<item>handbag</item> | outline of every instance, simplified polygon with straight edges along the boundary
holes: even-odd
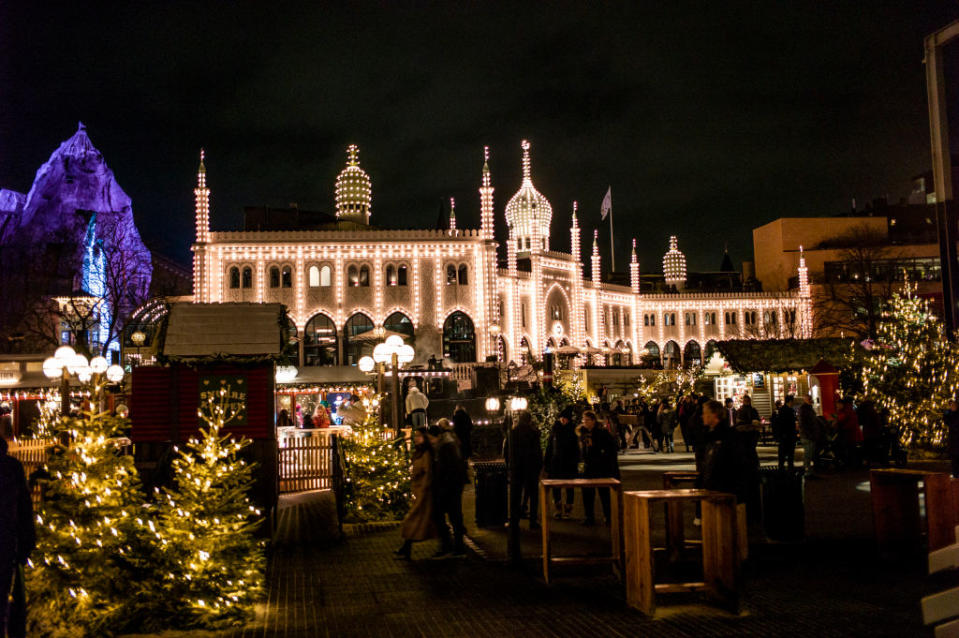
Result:
[[[26,599],[24,565],[18,562],[15,571],[13,587],[13,600],[8,612],[7,627],[8,635],[12,638],[26,636]]]

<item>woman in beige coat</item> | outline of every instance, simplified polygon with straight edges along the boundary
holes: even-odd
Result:
[[[409,560],[413,542],[436,538],[436,531],[432,515],[432,467],[433,455],[425,427],[417,427],[413,434],[414,449],[411,476],[411,488],[413,495],[413,505],[401,523],[401,533],[404,543],[396,552],[399,558]]]

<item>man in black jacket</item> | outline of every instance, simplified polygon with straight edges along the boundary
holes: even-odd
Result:
[[[584,468],[584,478],[621,478],[618,466],[618,446],[611,433],[599,425],[597,421],[597,415],[592,411],[585,411],[583,415],[583,426],[582,437]],[[595,516],[594,509],[596,488],[583,488],[583,498],[586,517],[584,522],[586,526],[595,525]],[[609,524],[611,515],[610,491],[604,488],[600,490],[600,498],[606,523]]]
[[[461,456],[464,462],[469,460],[472,456],[471,435],[473,424],[470,416],[462,405],[457,405],[453,414],[453,429],[460,443]]]
[[[540,525],[538,517],[538,484],[543,465],[543,458],[539,431],[533,424],[529,411],[523,411],[518,415],[507,437],[504,454],[508,469],[510,485],[510,511],[511,525],[518,526],[522,511],[522,504],[525,499],[529,502],[530,529],[538,529]]]
[[[713,399],[703,405],[703,423],[706,428],[704,453],[700,484],[703,489],[735,494],[738,502],[744,502],[747,495],[747,457],[744,451],[742,439],[730,426],[724,417],[725,410],[722,404]]]
[[[545,465],[547,477],[551,479],[575,479],[578,473],[579,451],[579,443],[575,430],[573,419],[574,412],[571,406],[564,409],[560,414],[551,431],[545,454]],[[558,488],[553,488],[553,498],[556,508],[555,517],[559,519],[567,517],[572,513],[574,498],[574,488],[566,488],[566,505],[562,505],[562,490]]]
[[[7,627],[7,614],[10,589],[16,567],[25,563],[34,547],[36,539],[32,505],[23,467],[19,460],[7,455],[8,445],[6,439],[0,436],[0,637],[9,635],[13,638],[24,635],[22,627]]]
[[[462,493],[467,476],[464,462],[460,455],[459,446],[453,433],[444,431],[441,427],[435,425],[428,428],[428,437],[434,450],[434,463],[432,484],[433,504],[433,515],[439,537],[440,546],[433,558],[444,558],[452,554],[456,556],[465,556],[465,546],[463,540],[465,533],[462,511]],[[449,527],[447,525],[447,516],[453,528],[453,538],[451,543]]]
[[[788,395],[779,410],[775,417],[773,433],[778,445],[778,467],[780,471],[787,467],[791,472],[794,468],[794,457],[797,438],[797,418],[793,406],[793,396]]]

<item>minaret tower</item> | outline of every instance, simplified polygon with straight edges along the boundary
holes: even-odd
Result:
[[[201,148],[197,179],[197,185],[194,190],[195,198],[195,212],[196,234],[195,244],[193,248],[194,253],[193,274],[193,293],[195,302],[205,302],[209,300],[209,280],[206,270],[206,245],[209,241],[210,228],[209,205],[209,199],[210,191],[206,183],[205,151]]]
[[[808,276],[808,269],[805,260],[803,246],[800,246],[800,253],[798,271],[799,291],[801,297],[807,298],[810,296],[810,292]]]
[[[456,232],[456,227],[455,204],[455,197],[450,197],[450,207],[449,226],[450,234],[455,236]]]
[[[578,222],[577,214],[578,204],[575,200],[573,203],[572,222],[570,231],[571,235],[571,252],[574,259],[577,262],[581,260],[581,231]]]
[[[484,162],[482,174],[482,185],[479,190],[481,198],[481,237],[484,239],[493,239],[494,235],[494,210],[493,195],[494,189],[491,185],[491,176],[488,163],[489,157],[489,147],[484,145]]]
[[[630,267],[630,281],[633,294],[639,295],[640,290],[639,264],[636,249],[636,239],[633,237],[632,244],[632,249]]]
[[[595,287],[599,287],[601,283],[601,267],[599,250],[598,245],[598,230],[594,230],[594,238],[592,250],[591,264],[592,272],[592,280]]]

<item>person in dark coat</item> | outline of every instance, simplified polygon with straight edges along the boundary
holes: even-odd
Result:
[[[472,457],[471,435],[473,424],[470,416],[462,405],[457,405],[453,414],[453,429],[460,442],[461,450],[461,455],[464,461],[468,461]]]
[[[703,423],[706,429],[703,462],[699,485],[703,489],[735,494],[738,502],[745,502],[748,492],[747,456],[745,452],[742,437],[737,434],[725,419],[725,410],[723,404],[711,399],[703,405]]]
[[[444,558],[450,555],[465,556],[465,547],[463,540],[465,533],[462,511],[462,493],[467,476],[465,464],[460,455],[458,443],[453,432],[447,432],[437,425],[428,427],[428,437],[434,452],[433,479],[432,483],[433,501],[433,516],[440,543],[439,549],[433,558]],[[447,518],[453,529],[453,538],[451,542]]]
[[[528,500],[530,529],[539,529],[538,508],[538,483],[543,467],[543,458],[539,431],[533,424],[529,411],[523,411],[517,416],[507,438],[504,453],[511,487],[510,494],[510,508],[511,524],[518,525],[523,509],[523,502]]]
[[[0,437],[0,636],[7,636],[9,630],[11,638],[22,634],[20,629],[7,626],[8,606],[9,596],[14,574],[18,565],[25,565],[36,543],[36,534],[30,492],[27,486],[24,469],[19,460],[8,455],[8,444],[5,438]]]
[[[550,433],[545,454],[545,464],[546,476],[551,479],[575,479],[578,473],[579,451],[579,443],[573,420],[574,411],[571,406],[566,408],[561,412]],[[566,504],[562,505],[562,490],[558,488],[553,488],[553,498],[556,508],[555,518],[564,518],[571,515],[574,501],[574,488],[566,488]]]
[[[403,520],[400,529],[404,544],[395,552],[397,556],[407,560],[411,559],[411,549],[414,542],[425,540],[436,537],[436,527],[433,514],[432,481],[433,463],[433,452],[428,437],[427,428],[419,427],[413,433],[413,449],[411,473],[411,489],[413,496],[413,504]]]
[[[863,453],[867,466],[875,463],[881,465],[886,464],[882,451],[883,433],[880,416],[875,408],[875,404],[870,400],[865,400],[858,406],[857,413],[858,420],[862,430],[863,440]]]
[[[583,414],[583,419],[581,431],[585,478],[620,478],[620,473],[618,465],[618,445],[610,432],[598,424],[595,412],[586,410]],[[595,514],[594,509],[596,488],[583,488],[583,500],[586,517],[584,525],[595,525]],[[600,488],[600,498],[606,523],[609,524],[611,515],[609,490]]]
[[[944,416],[944,422],[947,429],[947,451],[952,463],[952,477],[959,477],[959,402],[952,400],[949,403],[948,409]]]
[[[788,395],[775,416],[773,433],[778,445],[778,467],[780,471],[787,467],[791,472],[794,468],[794,457],[797,438],[797,420],[795,411],[793,407],[793,396]]]
[[[811,394],[807,394],[798,412],[798,422],[800,439],[803,447],[803,467],[806,478],[813,478],[817,459],[818,443],[821,436],[818,416],[815,411]]]

